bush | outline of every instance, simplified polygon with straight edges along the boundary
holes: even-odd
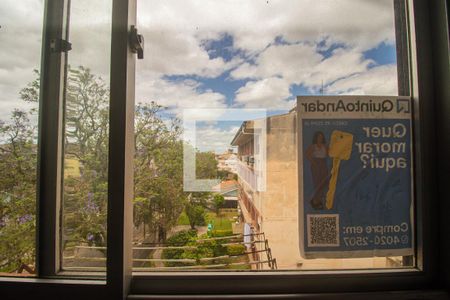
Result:
[[[200,259],[203,258],[222,256],[226,254],[226,248],[216,241],[212,240],[207,240],[209,241],[193,242],[189,244],[198,248],[194,250],[186,250],[184,254],[183,253],[183,258],[189,258],[198,260],[197,264],[210,264],[211,262],[200,263]]]
[[[227,254],[231,256],[241,255],[245,253],[246,249],[244,245],[239,244],[236,244],[232,245],[228,245],[227,248]]]
[[[190,229],[192,230],[187,230],[181,231],[175,234],[166,240],[166,243],[171,246],[182,246],[186,245],[189,241],[195,240],[198,231]]]
[[[170,246],[183,246],[187,245],[191,241],[195,241],[197,234],[196,230],[187,230],[185,231],[181,231],[177,233],[171,237],[166,240],[166,243]],[[166,259],[179,259],[187,257],[183,257],[186,250],[181,249],[164,249],[161,254],[161,258]],[[184,265],[183,263],[173,262],[164,262],[167,267],[174,266]]]
[[[194,230],[190,230],[186,231],[182,231],[167,239],[167,244],[170,246],[195,246],[195,249],[166,249],[162,251],[162,259],[195,259],[197,265],[205,265],[217,263],[230,263],[232,260],[224,260],[223,258],[206,261],[201,261],[202,258],[218,257],[226,255],[235,256],[244,254],[246,250],[245,246],[240,244],[223,246],[222,243],[228,243],[228,240],[198,240],[197,232]],[[233,234],[231,230],[215,230],[211,232],[213,237],[225,237]],[[164,263],[167,267],[192,265],[192,263],[180,262],[166,262]],[[207,238],[207,235],[202,235],[200,238]]]
[[[214,237],[224,237],[228,236],[233,235],[233,234],[232,230],[214,230],[212,231],[211,232],[211,236]]]
[[[195,249],[166,249],[162,251],[162,259],[195,259],[197,264],[211,264],[212,261],[201,262],[200,260],[204,258],[222,256],[227,254],[227,248],[222,245],[221,242],[213,240],[197,241],[197,233],[193,230],[180,232],[168,239],[167,242],[169,246],[195,246]],[[165,266],[169,267],[172,266],[177,266],[192,265],[192,263],[178,262],[165,262]]]

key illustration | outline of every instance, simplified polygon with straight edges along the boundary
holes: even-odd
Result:
[[[340,164],[341,160],[349,160],[352,151],[353,139],[353,135],[349,133],[337,130],[334,130],[331,135],[329,149],[329,156],[333,159],[333,163],[331,173],[331,178],[329,182],[329,188],[326,197],[326,208],[330,210],[333,206],[336,187],[339,171]]]

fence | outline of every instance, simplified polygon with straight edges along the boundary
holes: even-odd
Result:
[[[198,245],[180,246],[169,245],[161,243],[156,244],[152,243],[134,243],[133,252],[144,251],[144,256],[154,255],[157,251],[161,252],[165,250],[196,250],[203,243],[209,241],[225,241],[221,246],[238,245],[249,245],[248,250],[241,254],[233,255],[226,255],[211,257],[202,257],[197,259],[187,258],[174,259],[155,257],[157,258],[145,258],[133,256],[133,263],[148,263],[152,264],[161,263],[175,263],[190,264],[192,265],[174,266],[163,266],[159,265],[148,267],[134,267],[133,270],[138,271],[192,270],[199,269],[232,269],[240,267],[247,267],[261,269],[266,265],[271,269],[277,269],[276,259],[272,258],[271,250],[268,242],[265,238],[264,233],[254,233],[247,235],[239,234],[223,237],[215,237],[197,240]],[[105,267],[93,266],[76,266],[76,262],[84,262],[84,264],[106,262],[106,257],[79,255],[85,250],[96,250],[105,251],[107,247],[85,246],[80,246],[71,247],[75,255],[68,256],[64,256],[64,260],[75,262],[74,266],[67,267],[64,269],[71,270],[104,271]],[[244,236],[251,236],[251,242],[243,242]],[[250,261],[235,261],[236,259],[241,260],[246,257],[251,257]]]

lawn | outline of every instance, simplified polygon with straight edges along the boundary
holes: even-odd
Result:
[[[218,216],[213,212],[209,212],[207,213],[206,214],[206,221],[207,225],[209,223],[213,224],[213,229],[216,230],[232,230],[232,227],[233,217],[237,215],[237,212],[226,212],[222,213]],[[182,213],[178,219],[177,225],[189,225],[189,220],[185,212],[182,212]]]
[[[236,216],[236,213],[228,213],[230,212],[220,214],[219,216],[216,216],[216,214],[212,212],[208,212],[206,218],[206,223],[209,224],[209,223],[213,224],[213,230],[232,230],[232,227],[233,217]]]
[[[190,225],[189,222],[189,220],[185,212],[183,211],[179,217],[177,223],[177,225]]]
[[[80,177],[80,163],[77,159],[67,158],[65,160],[65,166],[64,175],[66,178],[69,177]]]

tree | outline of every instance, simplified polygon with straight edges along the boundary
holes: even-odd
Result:
[[[36,144],[36,127],[31,124],[30,119],[32,112],[15,109],[12,113],[10,122],[0,122],[0,136],[2,140],[0,147],[0,171],[2,175],[0,181],[0,272],[13,272],[19,269],[23,264],[28,265],[34,264],[35,250],[35,210],[37,149]]]
[[[183,145],[181,139],[181,129],[179,119],[163,119],[161,113],[164,108],[152,102],[146,105],[139,104],[136,109],[135,120],[135,180],[135,216],[141,220],[145,230],[148,226],[153,236],[159,240],[165,239],[166,232],[175,225],[183,209],[187,194],[183,190]]]
[[[202,226],[206,225],[206,209],[211,198],[212,193],[208,192],[195,192],[189,194],[185,203],[185,212],[189,220],[190,225],[191,229],[195,229],[195,226]]]
[[[106,246],[107,189],[108,183],[108,167],[109,89],[100,76],[96,76],[87,68],[81,66],[75,69],[68,68],[65,115],[65,161],[75,160],[79,166],[79,176],[71,176],[65,173],[64,184],[63,229],[65,240],[70,245],[78,245],[85,242],[89,245]]]
[[[108,179],[109,103],[109,89],[101,77],[92,74],[88,68],[80,67],[74,69],[69,66],[66,88],[65,108],[64,171],[62,219],[63,248],[83,244],[99,246],[106,246],[106,224]],[[151,240],[164,240],[168,231],[175,225],[184,208],[192,218],[192,227],[204,224],[205,205],[210,193],[200,193],[189,199],[190,194],[183,191],[183,142],[181,138],[182,132],[179,119],[166,117],[163,112],[164,108],[153,102],[147,104],[140,104],[136,107],[135,122],[135,181],[134,220],[135,226],[144,225],[144,230],[148,227]],[[0,171],[7,175],[0,179],[0,257],[0,270],[9,272],[17,269],[23,263],[32,264],[34,259],[36,174],[37,156],[37,127],[30,124],[30,119],[37,111],[39,88],[39,73],[35,71],[37,78],[26,86],[20,93],[21,98],[25,101],[37,104],[30,111],[14,110],[10,122],[0,121],[0,132],[2,140],[0,144]],[[198,169],[199,175],[208,178],[217,177],[217,168],[213,153],[205,153],[197,152]]]
[[[185,210],[186,214],[188,217],[191,228],[191,229],[195,229],[195,226],[204,226],[206,223],[206,214],[204,206],[201,205],[196,203],[190,203],[186,205]]]
[[[107,183],[108,168],[108,140],[109,106],[109,89],[100,76],[96,76],[87,68],[81,66],[75,69],[69,66],[66,88],[65,111],[65,132],[64,149],[65,169],[64,178],[63,211],[62,226],[64,243],[68,242],[74,245],[85,243],[92,245],[104,246],[106,242]],[[29,102],[38,102],[39,88],[39,73],[35,71],[37,78],[26,86],[20,93],[22,100]],[[78,170],[77,175],[69,174],[67,168],[70,161],[76,162]]]
[[[189,194],[188,198],[185,204],[185,212],[189,220],[190,225],[192,230],[197,226],[201,226],[206,224],[206,208],[207,208],[212,196],[212,194],[208,192],[194,192]],[[212,152],[203,152],[196,150],[196,179],[207,179],[216,178],[218,170],[217,167],[217,162],[215,158],[215,154]],[[188,147],[191,145],[185,145]]]
[[[215,154],[212,152],[204,152],[196,151],[196,178],[199,179],[214,179],[218,177],[218,174],[217,161],[215,158]]]
[[[223,195],[219,194],[215,194],[213,198],[213,203],[214,209],[216,213],[217,217],[219,215],[220,209],[221,208],[223,207],[225,203],[225,199]]]

